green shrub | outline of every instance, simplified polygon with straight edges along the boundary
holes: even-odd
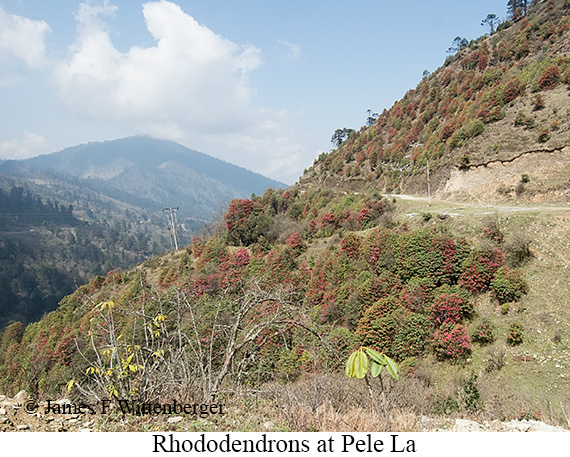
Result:
[[[465,407],[468,411],[472,412],[476,411],[481,408],[481,396],[479,391],[477,385],[478,376],[472,371],[469,377],[461,382],[462,391],[461,396],[463,403]]]
[[[544,97],[540,94],[535,94],[532,99],[533,107],[533,111],[537,111],[541,110],[545,108],[545,104]]]
[[[422,218],[424,222],[426,222],[430,221],[433,217],[433,213],[429,212],[421,212],[420,215]]]
[[[539,134],[537,138],[537,141],[540,143],[545,143],[549,141],[551,136],[550,135],[549,130],[545,128]]]
[[[452,134],[450,138],[449,143],[451,147],[459,147],[466,141],[470,139],[483,133],[485,129],[485,126],[482,120],[477,118],[473,120],[467,124],[463,126],[457,131]]]
[[[428,318],[423,315],[415,313],[410,313],[398,322],[397,328],[394,336],[393,349],[394,357],[400,360],[412,357],[421,356],[425,350],[431,334],[432,327]]]
[[[459,412],[459,404],[457,400],[451,395],[440,392],[436,392],[428,397],[428,401],[432,411],[433,411],[433,414],[447,416],[455,412]]]
[[[472,341],[479,343],[482,345],[487,345],[493,343],[495,339],[493,329],[491,324],[488,320],[484,319],[477,326],[473,332],[471,336]]]
[[[519,301],[522,297],[524,295],[528,293],[528,285],[527,283],[518,271],[517,271],[504,266],[498,269],[490,285],[490,289],[494,297],[498,300],[500,304]]]

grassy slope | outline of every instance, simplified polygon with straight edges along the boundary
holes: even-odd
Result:
[[[531,206],[501,206],[466,204],[453,204],[435,201],[429,208],[424,201],[400,200],[402,217],[423,225],[419,213],[429,211],[439,214],[452,214],[450,218],[443,222],[434,217],[432,224],[446,224],[467,237],[485,242],[481,237],[481,228],[489,217],[497,218],[507,244],[515,235],[528,237],[531,242],[532,257],[523,266],[530,288],[529,294],[523,297],[520,303],[510,307],[507,315],[503,314],[499,306],[487,294],[478,298],[476,307],[477,317],[469,324],[472,329],[482,317],[489,319],[495,327],[496,343],[485,348],[475,344],[471,363],[463,367],[481,375],[480,379],[482,394],[487,396],[489,413],[497,413],[508,405],[516,405],[518,410],[528,408],[531,404],[545,416],[550,417],[561,423],[565,421],[561,406],[568,410],[567,392],[570,388],[570,303],[567,286],[570,282],[570,234],[567,229],[570,221],[570,209],[566,206],[543,205]],[[524,324],[524,342],[519,346],[511,347],[505,344],[505,337],[512,320]],[[490,373],[485,373],[485,367],[490,351],[505,350],[504,369]],[[440,382],[457,380],[458,373],[447,365],[433,364],[430,368]]]

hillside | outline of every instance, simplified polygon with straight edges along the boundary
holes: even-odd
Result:
[[[13,324],[4,331],[0,363],[1,389],[11,396],[22,388],[42,399],[69,395],[86,400],[111,394],[123,399],[197,401],[220,394],[231,415],[209,419],[210,425],[188,418],[197,430],[230,427],[229,422],[248,411],[243,430],[261,430],[268,419],[276,430],[366,430],[392,428],[421,429],[421,416],[471,417],[482,420],[540,419],[559,426],[565,425],[570,359],[570,317],[564,304],[569,261],[568,210],[564,207],[502,207],[489,215],[489,206],[440,203],[428,208],[426,202],[322,191],[303,195],[293,189],[268,193],[255,200],[234,200],[226,215],[226,231],[207,240],[197,238],[188,249],[150,259],[132,270],[97,278],[62,301],[59,309],[26,328]],[[384,378],[390,418],[368,406],[365,384],[341,378],[347,354],[364,343],[393,356],[400,366],[400,381]],[[256,243],[249,236],[251,230],[262,230]],[[380,384],[370,380],[373,389],[380,393]],[[298,207],[309,211],[308,222]],[[314,403],[320,408],[317,415],[311,412]],[[132,369],[123,363],[130,357]],[[66,384],[75,382],[68,394]],[[136,430],[144,423],[132,422]]]
[[[501,24],[492,36],[484,36],[465,45],[447,59],[444,65],[426,77],[388,110],[381,113],[373,124],[353,133],[335,150],[328,154],[322,154],[299,181],[306,186],[316,185],[355,190],[374,189],[426,195],[428,190],[426,167],[429,161],[432,195],[465,200],[498,201],[518,200],[553,201],[567,201],[570,192],[568,150],[570,143],[569,111],[570,57],[569,22],[570,7],[563,1],[532,2],[527,14],[515,23],[509,21]]]
[[[105,274],[111,270],[129,268],[150,256],[169,250],[168,230],[163,219],[146,214],[135,208],[122,205],[81,188],[61,183],[55,179],[50,179],[50,185],[58,189],[54,192],[37,194],[31,188],[42,190],[28,182],[14,180],[0,175],[0,311],[0,328],[14,320],[28,323],[40,319],[43,314],[56,308],[59,300],[96,275]],[[56,197],[67,196],[65,204]]]
[[[2,260],[0,271],[0,328],[13,320],[28,323],[40,319],[43,314],[56,308],[59,301],[96,275],[106,274],[110,270],[127,269],[153,255],[168,251],[171,246],[169,230],[162,207],[179,206],[177,233],[181,244],[189,244],[192,235],[202,231],[232,198],[249,196],[253,193],[262,193],[268,186],[277,187],[279,183],[244,169],[188,149],[176,143],[143,137],[134,137],[119,140],[81,145],[51,154],[21,161],[5,161],[0,163],[0,253]]]
[[[570,317],[567,285],[570,279],[570,210],[566,202],[567,128],[565,115],[570,59],[566,59],[569,2],[532,2],[527,15],[464,47],[373,123],[352,134],[330,154],[321,155],[296,185],[230,201],[220,222],[178,251],[149,258],[132,269],[97,276],[61,301],[58,309],[29,325],[13,322],[0,335],[0,392],[11,397],[23,389],[39,401],[65,397],[75,403],[97,404],[103,398],[113,404],[113,414],[90,417],[103,430],[183,429],[190,431],[370,431],[440,429],[453,425],[505,431],[499,421],[527,431],[535,419],[566,429],[570,426]],[[184,414],[174,420],[120,412],[122,401],[160,403],[223,404],[225,414]],[[425,196],[427,160],[436,199]],[[107,169],[95,173],[113,181]],[[534,109],[534,98],[546,107]],[[60,421],[54,429],[70,427]]]

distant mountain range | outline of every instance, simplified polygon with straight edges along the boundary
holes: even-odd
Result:
[[[89,143],[64,149],[54,153],[20,161],[5,161],[0,163],[0,173],[14,177],[25,178],[33,170],[58,172],[60,180],[65,175],[80,179],[81,183],[113,198],[152,211],[166,206],[180,207],[180,216],[206,222],[210,221],[232,198],[249,197],[252,193],[261,194],[268,188],[288,187],[282,183],[213,157],[185,147],[173,141],[160,140],[142,136],[136,136],[110,141]]]

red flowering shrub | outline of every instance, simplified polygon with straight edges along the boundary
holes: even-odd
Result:
[[[117,268],[113,270],[110,270],[107,274],[105,279],[104,284],[118,284],[122,282],[122,276],[121,269]]]
[[[386,269],[391,269],[394,261],[394,256],[395,242],[398,236],[396,233],[386,229],[379,229],[369,233],[362,243],[362,251],[366,260],[367,260],[374,272],[379,273]]]
[[[370,347],[375,349],[390,356],[395,355],[392,346],[397,325],[396,321],[391,314],[386,315],[381,312],[375,312],[379,310],[373,307],[368,310],[361,320],[356,330],[356,333],[361,341],[361,345]]]
[[[486,52],[481,52],[479,56],[478,66],[477,66],[479,71],[483,71],[487,68],[488,64],[488,53]]]
[[[327,212],[321,217],[321,227],[324,228],[330,225],[334,227],[335,227],[337,222],[336,217],[333,213]]]
[[[559,66],[553,65],[545,69],[538,82],[538,85],[541,90],[550,90],[555,88],[559,84],[561,80],[561,76]]]
[[[499,248],[494,248],[490,250],[473,253],[465,262],[463,266],[463,271],[460,276],[459,283],[464,287],[471,292],[482,292],[487,290],[496,272],[505,262],[503,253]]]
[[[356,235],[352,233],[349,233],[341,240],[340,245],[340,252],[345,254],[348,258],[354,260],[359,258],[360,254],[361,239]]]
[[[447,123],[443,126],[443,127],[440,134],[440,140],[445,141],[452,136],[456,129],[457,125],[456,121],[452,121]]]
[[[289,247],[277,247],[270,251],[266,260],[266,277],[271,284],[290,283],[293,278],[292,272],[296,269],[297,265],[295,258],[296,257]]]
[[[253,211],[254,207],[254,202],[248,199],[235,199],[230,202],[227,212],[225,214],[225,220],[227,229],[231,232],[235,231],[237,228],[243,225],[245,221]]]
[[[228,231],[228,242],[234,245],[250,245],[258,241],[261,236],[267,237],[275,221],[269,216],[264,214],[262,204],[258,199],[256,202],[246,199],[235,199],[231,201],[225,216],[225,220]]]
[[[175,267],[165,267],[161,269],[158,280],[159,285],[163,287],[171,287],[178,278],[178,269]]]
[[[510,324],[507,337],[507,343],[512,346],[518,345],[523,342],[523,335],[524,327],[518,322],[514,322]]]
[[[517,411],[513,417],[513,419],[519,421],[526,420],[543,421],[544,419],[542,414],[541,411],[537,410],[532,410],[522,409]]]
[[[247,274],[247,268],[251,260],[251,257],[247,249],[241,248],[230,254],[227,260],[219,264],[220,282],[220,286],[223,288],[235,291],[240,289]]]
[[[309,230],[311,234],[315,234],[316,233],[318,229],[317,227],[318,225],[316,220],[313,219],[309,221]]]
[[[285,243],[296,253],[301,253],[304,248],[304,246],[303,241],[299,232],[295,232],[286,239]]]
[[[429,319],[437,326],[447,323],[455,324],[460,322],[462,318],[471,314],[473,310],[473,306],[471,302],[456,294],[452,293],[444,293],[437,296],[428,308]]]
[[[516,77],[506,83],[506,84],[503,88],[503,99],[504,103],[509,103],[521,94],[524,88],[524,87]]]
[[[202,237],[198,236],[193,236],[191,242],[191,251],[194,256],[196,258],[201,256],[205,243],[205,242]]]
[[[434,353],[437,360],[447,360],[445,359],[456,360],[466,357],[471,351],[471,341],[467,333],[466,327],[462,324],[446,322],[434,332],[432,341]]]
[[[371,211],[367,208],[363,208],[359,213],[358,217],[358,221],[360,225],[360,230],[364,230],[373,226],[374,222],[374,218],[371,213]]]

